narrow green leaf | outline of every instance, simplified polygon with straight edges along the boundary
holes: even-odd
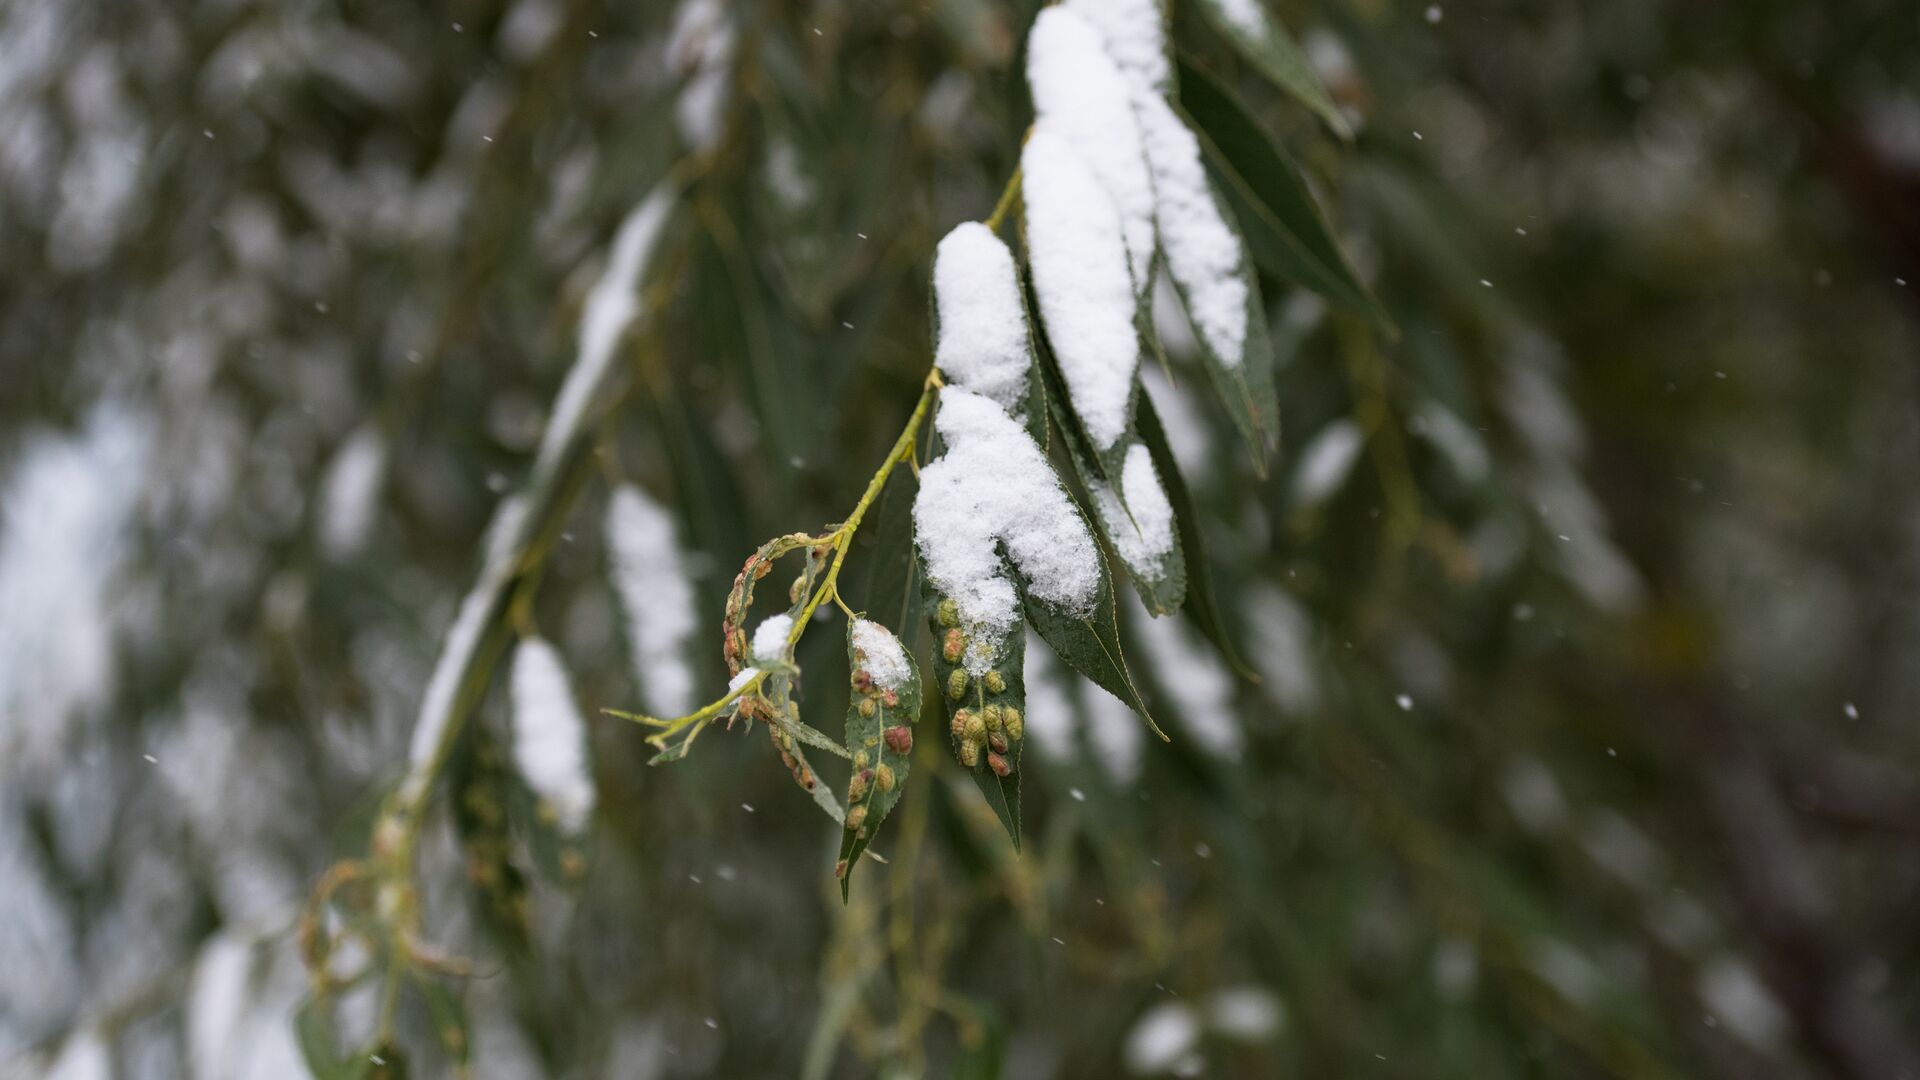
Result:
[[[1232,93],[1183,56],[1179,63],[1181,94],[1180,111],[1198,136],[1256,261],[1278,276],[1291,280],[1369,318],[1384,333],[1394,335],[1393,323],[1340,250],[1331,229],[1301,175]]]
[[[1215,595],[1197,512],[1150,397],[1143,394],[1136,417],[1136,428],[1143,443],[1148,447],[1174,509],[1182,547],[1186,556],[1186,587],[1184,611],[1219,650],[1226,662],[1241,676],[1257,682],[1258,677],[1240,656],[1234,646]]]
[[[294,1017],[296,1041],[305,1064],[316,1080],[357,1080],[366,1074],[371,1064],[364,1055],[344,1053],[340,1047],[339,1033],[333,1019],[330,1003],[327,999],[307,996],[298,1007]]]
[[[967,769],[1006,829],[1016,851],[1021,846],[1019,775],[1026,703],[1024,681],[1024,632],[1016,625],[1004,639],[991,641],[968,640],[949,610],[942,618],[943,598],[928,584],[925,597],[929,625],[934,633],[933,670],[936,680],[931,692],[941,699],[955,758]],[[990,668],[977,678],[967,670],[966,657],[976,654],[992,656]],[[1004,765],[1004,775],[993,767],[995,758]]]
[[[1060,375],[1052,354],[1046,353],[1041,365],[1049,391],[1047,399],[1057,425],[1061,430],[1060,441],[1082,487],[1095,502],[1094,523],[1106,547],[1118,555],[1124,549],[1114,541],[1117,533],[1140,528],[1125,503],[1122,484],[1106,479],[1123,477],[1122,466],[1106,472],[1088,441],[1084,428],[1063,390]],[[1157,566],[1137,566],[1123,558],[1135,586],[1149,610],[1159,614],[1170,614],[1179,609],[1184,597],[1186,577],[1185,560],[1177,531],[1171,549]],[[1130,436],[1117,445],[1120,466],[1134,439]],[[1137,379],[1133,390],[1136,407],[1146,399]]]
[[[1243,57],[1280,89],[1293,96],[1322,119],[1333,133],[1343,140],[1352,140],[1351,127],[1310,65],[1305,54],[1284,26],[1257,0],[1229,3],[1225,0],[1200,0],[1199,7],[1213,27],[1234,46]]]
[[[846,719],[846,741],[855,756],[848,794],[848,820],[858,819],[856,827],[845,827],[837,870],[845,900],[849,894],[851,875],[880,825],[902,795],[910,770],[914,727],[920,715],[922,692],[919,668],[902,642],[888,628],[867,619],[848,623],[848,648],[852,695]],[[888,671],[896,671],[903,660],[905,673],[888,682]]]
[[[1170,741],[1153,719],[1126,666],[1119,636],[1115,599],[1111,578],[1104,556],[1096,552],[1099,563],[1099,585],[1091,615],[1062,611],[1033,597],[1022,580],[1020,593],[1027,620],[1064,662],[1132,707],[1160,739]],[[1084,521],[1087,516],[1075,501],[1075,507]]]
[[[919,488],[910,468],[896,467],[878,499],[870,522],[855,535],[866,570],[852,591],[852,603],[886,625],[905,627],[917,625],[920,595],[918,550],[913,537],[913,503]]]
[[[794,732],[798,726],[798,708],[792,697],[794,674],[778,673],[769,675],[761,684],[765,707],[769,705],[775,715],[785,719],[785,723],[769,723],[770,737],[796,781],[835,822],[844,822],[844,812],[830,789],[807,759]]]
[[[456,1070],[464,1070],[468,1061],[471,1044],[471,1032],[464,1002],[461,996],[450,987],[436,980],[422,977],[417,980],[417,985],[426,1004],[438,1037]]]
[[[1276,359],[1257,273],[1250,261],[1243,258],[1239,273],[1246,290],[1246,329],[1240,357],[1220,356],[1204,333],[1195,333],[1209,378],[1234,424],[1251,449],[1256,470],[1264,476],[1267,458],[1277,443],[1280,425],[1274,376]],[[1233,229],[1243,252],[1249,250],[1225,194],[1217,183],[1209,184],[1229,228]],[[1183,303],[1191,309],[1190,284],[1172,277]]]

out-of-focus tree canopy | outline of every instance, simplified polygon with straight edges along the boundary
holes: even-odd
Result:
[[[0,1075],[224,1078],[290,1076],[338,1053],[338,1075],[667,1076],[1920,1076],[1920,485],[1920,11],[1908,4],[1171,0],[1183,102],[1211,87],[1245,106],[1299,212],[1322,215],[1360,289],[1256,249],[1281,433],[1263,468],[1246,449],[1172,292],[1158,296],[1146,389],[1190,497],[1187,572],[1210,575],[1214,610],[1155,619],[1120,575],[1119,640],[1169,743],[1031,639],[1020,850],[948,753],[922,754],[844,900],[832,870],[842,842],[756,730],[709,728],[685,759],[651,767],[650,730],[601,709],[672,716],[726,691],[721,626],[735,572],[764,541],[845,521],[917,403],[934,354],[928,277],[942,235],[995,212],[1033,116],[1023,65],[1035,4],[969,0],[461,0],[448,4],[0,0]],[[310,971],[300,953],[399,901],[340,870],[382,846],[436,668],[471,607],[487,628],[449,708],[466,715],[417,804],[418,966],[353,973],[351,946]],[[593,808],[576,836],[534,805],[510,714],[556,700],[584,716]],[[849,702],[844,620],[832,604],[793,657],[800,716],[836,735]],[[877,610],[904,522],[903,467],[850,547],[840,594]],[[1295,42],[1293,83],[1226,30],[1258,4]],[[608,372],[569,420],[563,385],[607,325]],[[638,244],[650,191],[664,200],[642,275],[606,292]],[[549,641],[560,667],[520,671],[514,639]],[[919,616],[893,627],[924,662],[940,647]],[[816,751],[824,779],[844,791],[848,767]],[[787,597],[784,563],[753,620]]]

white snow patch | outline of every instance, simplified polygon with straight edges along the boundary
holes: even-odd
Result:
[[[1242,271],[1247,260],[1240,239],[1230,226],[1208,180],[1197,139],[1161,97],[1141,94],[1135,101],[1155,187],[1155,215],[1167,267],[1180,288],[1195,332],[1226,368],[1237,369],[1243,364],[1247,332],[1249,291]]]
[[[1136,304],[1117,212],[1095,178],[1070,145],[1043,121],[1031,136],[1022,154],[1023,192],[1030,262],[1040,311],[1070,397],[1098,451],[1110,450],[1126,432],[1140,348],[1134,322]]]
[[[111,1080],[113,1074],[111,1050],[102,1035],[96,1028],[89,1028],[71,1033],[61,1048],[59,1055],[43,1075],[41,1080]]]
[[[756,626],[751,640],[750,655],[754,660],[779,661],[790,659],[791,647],[788,639],[793,627],[793,617],[785,612],[766,617]]]
[[[1285,1008],[1278,996],[1271,989],[1256,985],[1221,988],[1213,994],[1207,1005],[1207,1018],[1210,1029],[1221,1036],[1247,1043],[1265,1042],[1278,1034],[1285,1018]]]
[[[1344,418],[1330,423],[1319,432],[1303,451],[1293,481],[1294,504],[1304,507],[1318,504],[1336,491],[1345,482],[1365,442],[1359,424]]]
[[[517,645],[511,675],[513,714],[513,754],[518,769],[530,788],[553,812],[563,833],[577,833],[586,825],[597,797],[586,755],[586,728],[559,652],[541,638],[527,638]]]
[[[940,325],[934,363],[947,375],[949,382],[988,397],[1018,419],[1022,416],[1030,369],[1029,339],[1014,260],[1006,244],[981,222],[966,222],[953,229],[939,244],[934,265],[934,292]]]
[[[1139,628],[1146,655],[1157,681],[1170,698],[1179,719],[1203,750],[1222,760],[1237,760],[1244,742],[1234,709],[1234,678],[1217,655],[1185,625],[1172,618],[1152,618],[1135,594],[1129,594],[1133,624]]]
[[[1087,487],[1118,555],[1135,574],[1155,580],[1164,576],[1166,558],[1174,548],[1174,513],[1145,444],[1135,441],[1126,452],[1118,494],[1105,482],[1089,479]]]
[[[1100,581],[1100,566],[1092,535],[1035,442],[1022,426],[986,397],[952,387],[942,392],[936,427],[948,450],[924,469],[914,508],[916,536],[931,584],[955,601],[966,636],[987,642],[1003,640],[1019,626],[1019,605],[1014,582],[1005,571],[998,547],[1003,546],[1034,598],[1067,612],[1086,613],[1095,600]],[[995,656],[970,652],[965,661],[968,670],[978,676],[990,668]]]
[[[1125,1039],[1122,1055],[1127,1068],[1136,1075],[1151,1076],[1169,1072],[1199,1050],[1201,1027],[1193,1009],[1180,1002],[1161,1002],[1148,1009],[1135,1023]]]
[[[231,1068],[237,1057],[238,1037],[252,1002],[248,989],[253,945],[224,931],[209,938],[201,948],[193,972],[185,1008],[186,1048],[192,1076],[209,1080],[225,1080],[236,1075]]]
[[[1193,393],[1187,387],[1174,385],[1157,365],[1145,365],[1141,370],[1142,389],[1153,405],[1181,474],[1190,485],[1198,486],[1210,484],[1218,470],[1214,457],[1212,432]],[[1172,286],[1163,282],[1156,289],[1156,296],[1171,294]]]
[[[759,668],[750,666],[740,670],[729,680],[728,689],[730,693],[739,690],[762,673]]]
[[[125,561],[129,529],[146,479],[151,430],[148,419],[109,402],[94,406],[81,432],[70,436],[38,431],[27,435],[0,491],[0,761],[30,760],[56,750],[74,716],[103,703],[112,692],[113,584]]]
[[[353,431],[336,452],[327,470],[323,486],[320,515],[320,536],[323,549],[334,558],[350,556],[363,548],[373,524],[387,457],[386,442],[375,425],[369,422]]]
[[[1062,6],[1085,19],[1101,33],[1107,52],[1123,75],[1132,83],[1147,87],[1157,93],[1167,93],[1172,84],[1163,12],[1160,0],[1065,0]]]
[[[640,312],[638,290],[650,258],[674,202],[672,182],[662,182],[629,213],[614,237],[606,267],[586,295],[580,319],[578,356],[558,395],[534,465],[536,476],[551,476],[613,365],[621,339]]]
[[[694,589],[672,516],[643,490],[630,484],[617,487],[610,499],[605,520],[613,581],[626,615],[632,663],[643,707],[657,715],[678,716],[693,709],[696,678],[687,651],[698,625]]]
[[[898,638],[886,627],[870,620],[858,619],[852,623],[851,632],[853,645],[874,685],[882,690],[896,690],[906,686],[912,675],[912,663]]]
[[[720,0],[686,0],[676,11],[666,48],[667,63],[674,72],[686,80],[675,103],[675,121],[685,143],[698,154],[712,149],[724,131],[724,115],[731,96],[731,68],[736,46],[736,31]]]
[[[1119,218],[1134,290],[1143,291],[1149,283],[1154,250],[1153,183],[1146,163],[1127,81],[1107,53],[1101,32],[1079,14],[1062,7],[1048,7],[1037,16],[1029,36],[1027,72],[1039,128],[1053,131],[1069,144],[1111,199]]]
[[[1243,609],[1247,619],[1249,657],[1262,678],[1262,691],[1283,712],[1298,715],[1310,712],[1319,702],[1319,680],[1312,650],[1312,625],[1308,615],[1292,597],[1273,585],[1260,584],[1250,591]]]
[[[1264,39],[1271,31],[1270,17],[1259,0],[1214,0],[1216,10],[1237,30],[1255,39]]]
[[[1083,679],[1080,687],[1086,708],[1088,742],[1093,756],[1117,787],[1125,789],[1138,779],[1143,765],[1144,745],[1143,726],[1131,708],[1103,688]]]
[[[1026,633],[1024,681],[1027,698],[1027,708],[1024,725],[1028,743],[1051,763],[1067,763],[1075,758],[1074,738],[1076,711],[1050,647],[1030,628]]]

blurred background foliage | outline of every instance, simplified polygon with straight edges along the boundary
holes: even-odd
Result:
[[[591,744],[601,804],[583,883],[543,876],[518,829],[447,812],[500,774],[501,691],[480,709],[422,852],[429,934],[480,969],[459,982],[474,1073],[489,1076],[1920,1076],[1920,786],[1911,718],[1920,704],[1914,335],[1920,247],[1920,12],[1908,4],[1290,1],[1274,4],[1358,134],[1343,144],[1175,0],[1175,42],[1241,93],[1303,172],[1399,331],[1394,337],[1269,277],[1283,428],[1278,466],[1257,476],[1169,316],[1170,376],[1151,385],[1201,513],[1217,590],[1257,682],[1233,677],[1185,625],[1123,611],[1131,655],[1175,741],[1153,745],[1095,689],[1059,679],[1051,702],[1079,741],[1027,768],[1026,850],[1016,858],[980,797],[950,769],[917,776],[844,908],[830,874],[837,839],[757,738],[711,735],[686,762],[651,770],[639,729],[596,716]],[[720,603],[737,565],[763,539],[842,518],[910,410],[930,360],[927,276],[938,236],[993,207],[1029,119],[1019,47],[1035,5],[978,0],[729,2],[702,38],[670,4],[592,0],[123,3],[10,0],[0,8],[0,1062],[21,1076],[283,1076],[299,1068],[290,1017],[306,986],[290,937],[297,908],[399,771],[426,676],[501,493],[521,480],[572,352],[575,319],[616,224],[675,162],[691,182],[647,295],[662,317],[631,345],[635,384],[604,427],[601,460],[674,508],[709,627],[694,658],[704,690],[720,688]],[[591,710],[635,702],[599,526],[606,484],[587,485],[546,570],[535,613]],[[803,642],[805,710],[830,729],[846,692],[838,632]],[[418,1074],[450,1068],[431,1000],[408,998],[401,1040]],[[373,1008],[349,998],[340,1017],[350,1039]]]

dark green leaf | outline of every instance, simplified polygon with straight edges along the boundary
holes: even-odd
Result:
[[[1163,741],[1168,738],[1153,720],[1126,667],[1119,637],[1115,600],[1110,574],[1103,556],[1097,555],[1100,560],[1100,583],[1091,614],[1084,615],[1063,611],[1033,597],[1022,582],[1021,595],[1027,620],[1065,663],[1132,707]]]
[[[1205,367],[1232,420],[1250,447],[1257,472],[1264,476],[1267,457],[1277,442],[1280,424],[1274,381],[1275,354],[1267,323],[1265,304],[1254,267],[1246,256],[1247,246],[1223,193],[1217,183],[1209,184],[1222,217],[1238,238],[1243,255],[1239,273],[1247,291],[1245,335],[1239,357],[1221,356],[1196,326],[1195,338],[1200,346]],[[1184,304],[1191,305],[1189,284],[1172,277]]]
[[[293,1020],[296,1038],[303,1060],[316,1080],[355,1080],[366,1075],[371,1065],[365,1054],[346,1054],[341,1050],[338,1031],[332,1016],[329,999],[308,996],[298,1006]]]
[[[883,624],[905,628],[917,625],[920,595],[918,551],[914,541],[912,507],[919,488],[910,468],[895,467],[876,503],[871,522],[863,525],[856,537],[866,569],[860,584],[853,591],[853,603]]]
[[[858,828],[844,828],[838,868],[844,900],[848,895],[852,873],[880,825],[901,796],[909,775],[915,724],[920,716],[922,693],[920,672],[903,643],[899,646],[907,659],[908,675],[901,684],[889,688],[876,685],[869,675],[869,659],[855,645],[854,623],[848,623],[849,670],[852,674],[852,696],[846,718],[846,743],[855,755],[848,795],[849,816],[862,807],[866,813]],[[868,623],[892,636],[892,632],[877,623]],[[889,738],[889,731],[906,733]]]
[[[1150,398],[1143,394],[1136,416],[1136,429],[1143,443],[1148,447],[1174,510],[1182,547],[1186,556],[1186,589],[1184,611],[1216,646],[1229,665],[1243,677],[1257,681],[1257,677],[1236,652],[1215,595],[1197,512]]]
[[[1230,5],[1224,0],[1200,0],[1199,7],[1216,30],[1231,42],[1238,52],[1277,87],[1293,96],[1320,117],[1337,136],[1344,140],[1352,139],[1351,127],[1311,67],[1305,55],[1286,28],[1255,0],[1246,0]],[[1250,21],[1238,12],[1251,9],[1260,17]]]
[[[1300,173],[1235,97],[1187,58],[1180,58],[1181,112],[1198,136],[1256,261],[1277,275],[1296,282],[1370,319],[1383,333],[1393,334],[1392,322],[1340,250],[1331,230]]]

